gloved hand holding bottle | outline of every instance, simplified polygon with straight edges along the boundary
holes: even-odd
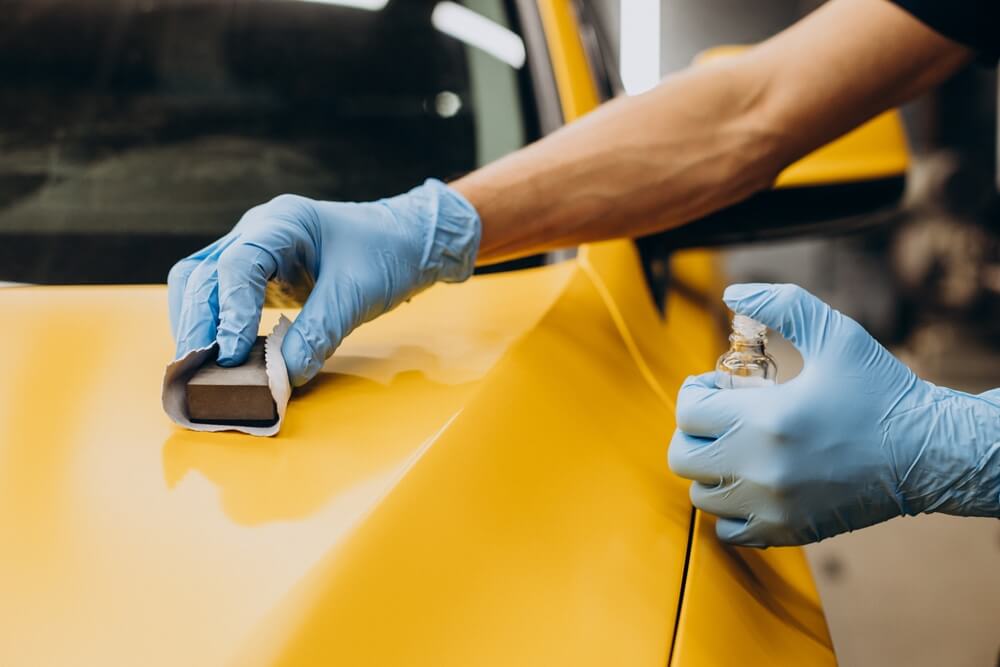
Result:
[[[169,307],[178,358],[190,350],[218,343],[220,365],[237,365],[245,361],[258,332],[267,281],[274,279],[290,284],[305,282],[315,286],[284,340],[282,351],[293,386],[300,386],[314,377],[345,336],[362,323],[380,315],[437,281],[455,282],[464,280],[472,274],[482,228],[476,211],[463,196],[440,181],[431,179],[406,194],[372,203],[343,203],[316,201],[292,195],[283,195],[248,211],[229,234],[175,265],[169,275]]]
[[[800,375],[785,384],[738,390],[717,389],[713,372],[689,378],[678,393],[677,426],[669,451],[669,464],[676,474],[693,480],[690,492],[693,505],[719,517],[716,528],[719,539],[734,544],[759,547],[807,543],[904,515],[933,511],[956,515],[1000,517],[1000,390],[976,396],[939,387],[920,379],[878,343],[858,324],[795,285],[745,284],[728,287],[723,299],[734,312],[762,321],[791,341],[803,355],[804,367]]]

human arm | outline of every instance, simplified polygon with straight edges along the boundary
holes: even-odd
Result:
[[[369,204],[347,204],[284,196],[250,210],[227,236],[176,264],[169,277],[171,323],[179,355],[218,342],[220,364],[242,364],[257,332],[267,281],[316,283],[282,350],[294,385],[306,383],[351,330],[439,280],[464,280],[473,265],[594,240],[643,234],[689,221],[767,187],[785,165],[883,109],[938,82],[970,57],[967,50],[941,37],[884,0],[835,0],[800,23],[738,58],[677,73],[648,94],[615,101],[570,126],[448,186],[430,183],[398,197]]]
[[[711,373],[688,378],[678,395],[676,430],[668,454],[673,472],[693,480],[690,492],[693,505],[717,516],[716,531],[722,541],[756,547],[804,544],[904,515],[934,512],[968,516],[1000,517],[1000,391],[975,396],[924,382],[880,345],[858,324],[795,285],[748,284],[729,287],[723,299],[736,312],[760,320],[793,342],[803,355],[804,367],[799,376],[784,384],[755,389],[721,390],[714,387]]]
[[[896,6],[883,0],[833,0],[789,29],[738,56],[682,71],[641,96],[618,99],[533,145],[512,154],[453,183],[478,211],[484,226],[478,261],[482,263],[609,238],[641,235],[679,225],[733,203],[769,186],[784,167],[875,115],[934,86],[972,58],[969,50],[940,36]]]

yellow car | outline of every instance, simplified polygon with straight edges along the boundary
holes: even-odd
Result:
[[[0,288],[0,665],[429,665],[822,665],[836,662],[821,607],[801,550],[729,549],[716,540],[711,518],[691,510],[686,484],[666,468],[666,448],[674,427],[674,397],[684,376],[710,368],[722,348],[721,276],[709,251],[669,252],[746,235],[718,216],[652,239],[586,246],[564,261],[527,260],[460,285],[437,286],[349,337],[314,382],[294,395],[283,428],[275,438],[189,432],[173,426],[160,407],[161,378],[173,351],[162,284],[170,263],[227,230],[247,207],[287,190],[321,198],[369,198],[402,190],[428,175],[452,178],[589,112],[614,88],[583,10],[567,0],[322,0],[154,0],[126,4],[103,0],[10,0],[0,30],[0,281],[51,284]],[[882,139],[832,147],[826,168],[794,167],[779,185],[800,198],[824,179],[845,186],[897,182],[903,170],[894,117],[867,131]],[[899,192],[892,185],[871,206],[890,205]],[[294,311],[269,308],[262,328]],[[844,168],[843,156],[869,150],[869,156]]]

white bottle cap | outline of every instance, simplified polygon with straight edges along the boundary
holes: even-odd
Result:
[[[736,314],[733,319],[732,329],[735,334],[740,337],[746,339],[753,339],[761,337],[766,333],[766,326],[763,324],[747,316]]]

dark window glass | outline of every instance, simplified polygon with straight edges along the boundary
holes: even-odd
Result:
[[[522,145],[533,133],[533,112],[521,95],[523,67],[455,38],[470,12],[509,28],[501,0],[471,0],[461,3],[415,0],[312,2],[297,0],[0,0],[0,280],[35,282],[161,282],[173,261],[229,230],[246,209],[285,191],[323,199],[364,200],[400,193],[429,176],[451,179]],[[445,31],[433,15],[440,4],[457,11],[458,24]]]

